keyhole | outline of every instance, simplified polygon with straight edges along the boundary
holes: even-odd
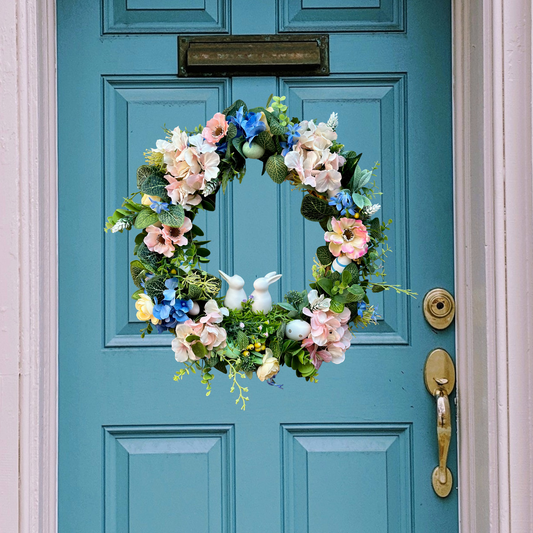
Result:
[[[444,303],[440,302],[439,301],[436,305],[436,307],[440,310],[442,310],[444,307]]]

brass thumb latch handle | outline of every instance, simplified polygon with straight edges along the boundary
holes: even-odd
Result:
[[[444,349],[436,349],[431,352],[426,361],[424,373],[425,383],[429,393],[435,397],[437,406],[437,432],[439,464],[434,470],[432,476],[432,485],[437,495],[444,498],[450,494],[453,483],[453,477],[451,471],[446,467],[452,432],[451,415],[449,396],[453,390],[455,383],[455,371],[452,359]]]

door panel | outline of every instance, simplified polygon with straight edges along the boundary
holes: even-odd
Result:
[[[77,0],[58,0],[60,270],[59,533],[175,533],[245,533],[356,533],[457,531],[457,491],[444,500],[433,494],[430,475],[437,463],[435,404],[422,383],[426,355],[437,346],[454,353],[454,327],[437,333],[425,323],[421,309],[422,296],[436,285],[453,290],[453,229],[451,133],[450,4],[400,0],[264,0],[252,3],[242,0],[156,0],[102,0],[102,4]],[[363,152],[362,167],[380,163],[376,179],[383,194],[381,218],[395,220],[389,234],[388,281],[414,289],[420,296],[415,300],[386,292],[374,296],[382,317],[378,325],[357,333],[343,365],[322,365],[318,384],[309,384],[285,370],[279,374],[282,391],[253,379],[249,384],[251,400],[245,413],[237,408],[226,376],[217,375],[209,399],[195,375],[176,383],[171,379],[177,369],[168,335],[139,337],[129,272],[134,236],[104,234],[101,227],[119,199],[135,190],[135,170],[143,161],[143,152],[163,136],[162,127],[195,127],[239,97],[252,106],[264,104],[270,94],[286,94],[291,116],[325,121],[333,110],[339,113],[339,137],[348,148]],[[284,274],[271,293],[279,301],[287,290],[307,288],[314,252],[324,242],[321,229],[300,216],[300,194],[261,175],[261,163],[249,160],[246,178],[218,198],[216,213],[200,213],[196,221],[211,239],[209,271],[241,274],[250,293],[254,279],[274,269]],[[258,34],[317,31],[330,33],[330,76],[313,78],[265,77],[177,79],[177,34],[211,33]],[[449,469],[457,473],[455,440],[450,450]]]

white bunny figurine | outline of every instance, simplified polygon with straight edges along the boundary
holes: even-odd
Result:
[[[283,274],[276,274],[276,272],[270,272],[264,277],[256,279],[253,285],[255,289],[252,294],[253,299],[252,304],[252,310],[255,312],[259,312],[268,313],[272,308],[272,298],[269,292],[269,286],[273,283],[281,278]]]
[[[247,295],[243,288],[246,283],[240,275],[229,276],[220,270],[219,271],[221,277],[228,283],[229,287],[225,297],[224,303],[227,308],[234,310],[241,309],[243,301],[247,300]]]

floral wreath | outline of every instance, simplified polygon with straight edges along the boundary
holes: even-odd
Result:
[[[411,295],[415,293],[384,282],[383,260],[389,250],[385,233],[392,221],[383,224],[376,215],[381,206],[372,200],[376,193],[372,177],[377,165],[370,170],[363,170],[357,165],[362,155],[345,149],[337,140],[338,116],[333,112],[326,123],[288,118],[285,97],[270,97],[266,107],[249,109],[241,99],[193,131],[166,130],[166,140],[157,140],[155,149],[145,152],[146,163],[137,170],[137,192],[127,198],[108,220],[106,228],[114,233],[135,228],[140,231],[135,240],[134,254],[138,257],[131,264],[131,275],[138,290],[133,294],[138,319],[147,323],[140,335],[168,331],[175,335],[172,345],[176,360],[185,366],[174,375],[176,382],[186,374],[200,372],[209,396],[215,369],[228,375],[232,381],[231,392],[238,391],[237,403],[245,409],[248,389],[239,378],[257,376],[260,380],[282,388],[274,379],[283,365],[292,368],[298,376],[315,383],[322,363],[342,363],[352,340],[352,326],[366,327],[378,319],[377,309],[369,303],[367,293],[392,289]],[[306,219],[321,223],[326,244],[318,247],[312,273],[314,279],[308,292],[288,291],[284,302],[273,305],[267,288],[282,276],[272,272],[254,282],[254,293],[247,299],[242,277],[219,272],[229,287],[225,298],[218,297],[223,281],[203,269],[210,253],[202,230],[192,222],[199,210],[215,211],[217,192],[237,177],[240,182],[246,173],[246,158],[262,160],[264,171],[278,184],[288,180],[298,190],[304,192],[300,212]]]

